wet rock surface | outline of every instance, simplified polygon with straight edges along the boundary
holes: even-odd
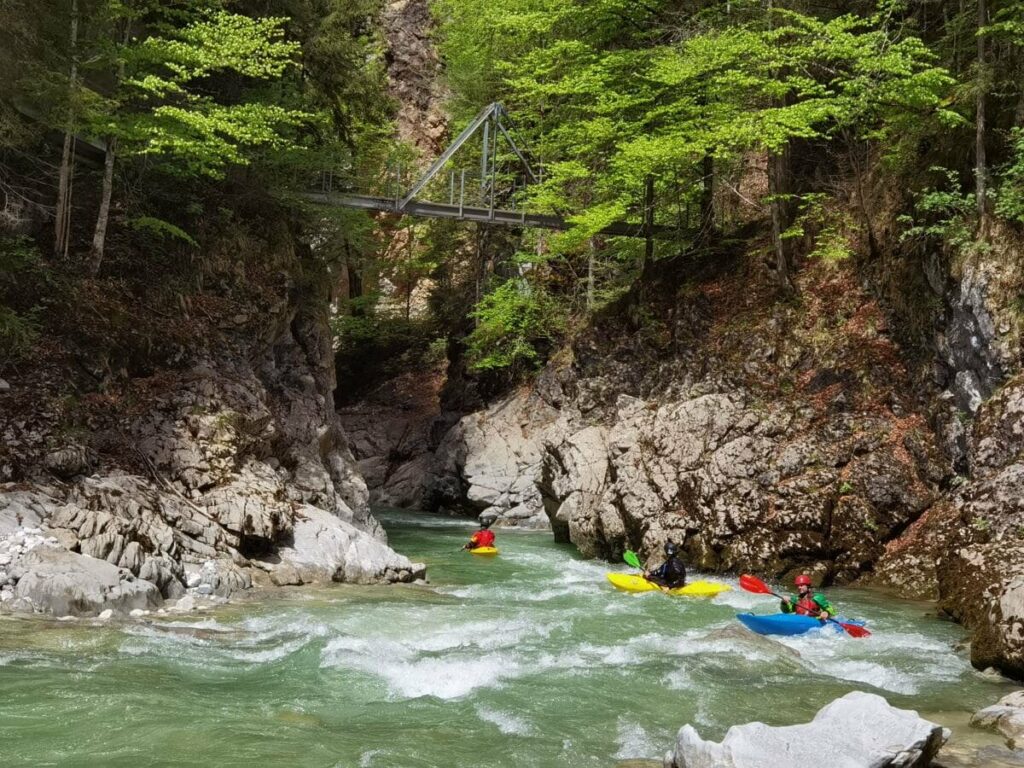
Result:
[[[703,740],[692,726],[686,725],[679,732],[675,749],[664,761],[666,768],[802,768],[814,765],[837,765],[868,768],[896,767],[901,768],[927,768],[949,735],[942,727],[921,718],[915,712],[892,707],[880,696],[854,691],[822,708],[810,723],[783,727],[776,727],[755,723],[731,727],[720,744]]]

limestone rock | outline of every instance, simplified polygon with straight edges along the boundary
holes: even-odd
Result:
[[[997,704],[983,709],[975,713],[971,720],[972,725],[997,731],[1007,739],[1007,745],[1011,748],[1024,748],[1024,691],[1017,691],[1002,698]]]
[[[278,586],[301,585],[303,581],[302,577],[297,567],[290,563],[283,563],[271,571],[270,578],[273,584]]]
[[[23,526],[37,526],[44,522],[52,513],[57,505],[49,495],[42,491],[5,490],[16,486],[10,485],[0,485],[0,538],[13,533]]]
[[[810,723],[776,728],[759,722],[731,727],[720,744],[703,740],[692,726],[686,725],[679,731],[675,751],[666,757],[665,765],[669,768],[805,768],[816,765],[841,765],[850,768],[926,768],[948,737],[948,732],[937,725],[919,717],[916,712],[894,708],[881,696],[853,691],[821,709]]]
[[[979,748],[959,744],[954,740],[943,747],[939,754],[932,763],[932,768],[1024,768],[1024,750],[1013,750],[990,746]]]
[[[445,508],[477,513],[486,509],[498,513],[499,524],[533,526],[546,525],[544,506],[538,486],[541,475],[542,445],[556,425],[558,412],[533,392],[521,391],[482,412],[464,417],[447,432],[436,450],[432,469],[425,481],[424,504],[430,511]],[[505,511],[517,509],[515,516],[506,518]]]
[[[44,466],[50,471],[59,477],[69,479],[77,475],[87,473],[92,467],[92,458],[89,450],[84,446],[76,444],[69,444],[47,454],[44,459]]]
[[[385,544],[348,523],[316,507],[306,506],[299,509],[293,532],[293,542],[279,551],[282,564],[293,567],[305,582],[334,581],[354,583],[408,582],[424,576],[424,566],[396,553]]]
[[[124,611],[136,608],[148,609],[157,607],[161,601],[159,590],[155,585],[107,562],[58,548],[38,547],[25,555],[18,564],[19,575],[14,593],[16,598],[29,600],[37,610],[54,615],[92,615],[109,608]]]

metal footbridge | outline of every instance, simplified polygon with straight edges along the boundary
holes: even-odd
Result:
[[[513,128],[508,113],[500,103],[493,103],[483,109],[431,165],[415,180],[401,164],[391,163],[375,174],[337,174],[328,171],[320,174],[318,190],[306,192],[305,198],[315,203],[400,215],[550,230],[567,230],[572,226],[563,215],[530,211],[527,202],[529,187],[542,182],[542,172],[535,172],[525,153],[513,138]],[[653,183],[647,181],[641,222],[614,222],[600,231],[601,235],[652,238],[671,229],[653,224]],[[478,135],[481,150],[479,168],[457,167],[454,159],[457,152]],[[362,177],[359,183],[352,181],[353,176]]]

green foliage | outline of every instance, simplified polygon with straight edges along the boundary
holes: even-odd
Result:
[[[901,236],[902,240],[921,238],[936,238],[949,243],[959,249],[975,245],[975,207],[973,195],[963,191],[956,173],[948,169],[933,167],[930,171],[944,175],[944,187],[928,187],[916,196],[913,216],[905,215],[898,216],[898,222],[906,226]]]
[[[18,314],[8,307],[0,305],[0,352],[5,357],[18,357],[28,354],[36,343],[39,336],[39,326],[37,312],[33,312]]]
[[[1001,182],[997,194],[995,210],[999,215],[1019,224],[1024,224],[1024,129],[1017,127],[1010,132],[1011,159],[1001,171],[1000,178]]]
[[[577,295],[590,272],[587,262],[592,240],[598,239],[598,289],[621,285],[638,274],[632,264],[645,253],[635,243],[597,236],[612,221],[640,221],[646,176],[655,177],[656,222],[677,228],[679,244],[659,243],[654,258],[683,249],[703,233],[701,208],[708,160],[720,191],[739,188],[751,152],[781,153],[798,141],[870,141],[884,150],[898,145],[909,130],[964,122],[945,100],[954,81],[899,14],[789,10],[745,2],[682,7],[668,0],[639,3],[617,0],[588,3],[571,0],[440,0],[436,5],[442,24],[441,45],[463,119],[489,100],[503,100],[516,117],[519,131],[545,169],[544,183],[535,188],[527,206],[543,212],[571,212],[572,231],[547,238],[545,255],[552,268],[529,275],[532,285],[545,280],[550,293]],[[850,222],[842,216],[818,222],[815,255],[830,260],[845,258]],[[768,198],[753,202],[766,208]]]
[[[38,340],[40,332],[39,316],[41,308],[34,304],[26,305],[26,295],[31,293],[30,288],[45,270],[37,249],[26,237],[0,237],[0,359],[24,356],[30,352]]]
[[[140,216],[129,220],[128,225],[133,229],[156,237],[180,240],[194,247],[198,247],[197,241],[181,228],[169,222],[150,216]]]
[[[552,341],[564,326],[564,316],[555,300],[549,295],[520,279],[512,279],[503,283],[483,298],[472,314],[477,324],[466,340],[470,369],[481,371],[509,368],[518,369],[535,364],[540,358],[538,346]]]
[[[782,235],[783,239],[805,238],[808,234],[813,234],[813,246],[807,256],[832,263],[847,259],[852,254],[848,239],[848,232],[857,228],[849,214],[843,211],[837,211],[827,206],[827,196],[823,193],[809,193],[802,196],[789,195],[785,197],[799,209],[793,223]]]
[[[252,18],[222,11],[194,12],[194,18],[183,26],[164,25],[166,32],[116,47],[112,53],[125,73],[118,90],[89,121],[94,134],[118,138],[122,154],[158,157],[166,170],[176,175],[221,177],[228,166],[248,164],[252,151],[263,147],[280,148],[287,144],[286,133],[310,117],[306,113],[255,98],[220,100],[211,95],[208,86],[211,79],[239,78],[243,89],[247,82],[280,79],[298,52],[298,43],[284,40],[284,18]],[[113,16],[124,24],[136,21],[129,9]]]

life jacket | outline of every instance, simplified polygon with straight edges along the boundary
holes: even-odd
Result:
[[[827,611],[834,616],[836,612],[832,605],[825,596],[819,593],[809,593],[802,598],[798,595],[794,595],[791,600],[796,609],[788,607],[789,603],[784,603],[782,607],[783,612],[787,613],[794,612],[800,615],[808,615],[815,616],[822,611]]]
[[[809,593],[796,602],[795,613],[799,615],[817,615],[822,609],[820,605],[813,599],[813,594]]]
[[[469,542],[474,545],[474,548],[487,547],[493,546],[495,540],[495,536],[493,532],[486,529],[482,529],[473,534]]]
[[[651,574],[651,580],[671,588],[684,586],[686,582],[686,574],[685,563],[677,555],[673,555]]]

